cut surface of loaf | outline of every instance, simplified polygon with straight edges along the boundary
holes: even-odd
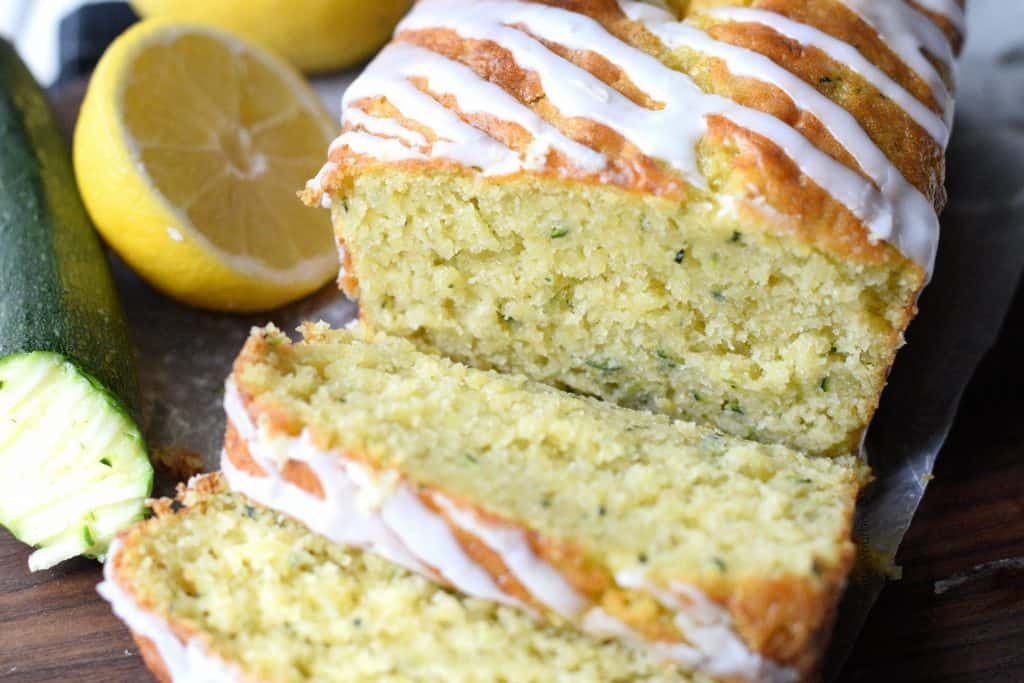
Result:
[[[516,372],[573,391],[714,425],[734,435],[791,445],[811,453],[845,454],[857,450],[934,259],[943,194],[944,156],[952,115],[953,50],[963,32],[963,8],[954,0],[913,3],[897,0],[695,0],[685,3],[685,20],[656,5],[623,0],[514,1],[422,0],[399,27],[395,38],[345,94],[342,134],[331,147],[329,161],[305,193],[308,202],[329,202],[343,261],[342,288],[359,301],[363,322],[480,367]]]
[[[486,601],[463,597],[370,554],[332,544],[294,521],[229,492],[218,475],[207,475],[180,491],[177,511],[167,499],[156,503],[158,515],[124,532],[108,556],[101,593],[131,629],[152,671],[165,683],[301,683],[457,682],[464,683],[569,681],[583,683],[597,682],[706,683],[706,678],[682,674],[634,650],[612,643],[601,644],[569,629],[544,626],[515,610]]]
[[[304,342],[295,345],[273,327],[254,331],[237,360],[225,397],[229,424],[222,469],[232,488],[294,517],[335,541],[367,547],[391,560],[473,595],[515,606],[557,623],[567,621],[596,636],[619,638],[689,668],[734,680],[794,680],[815,670],[854,554],[849,527],[865,468],[853,457],[813,458],[778,445],[763,445],[729,437],[715,430],[562,392],[523,377],[478,370],[421,351],[405,340],[359,329],[331,330],[324,325],[306,325]]]

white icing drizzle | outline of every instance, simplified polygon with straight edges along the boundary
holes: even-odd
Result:
[[[597,606],[588,611],[583,621],[583,630],[601,637],[613,637],[634,645],[644,644],[660,658],[685,663],[691,669],[705,671],[712,675],[732,679],[739,676],[746,680],[774,683],[792,683],[800,678],[795,670],[777,665],[743,648],[742,643],[728,630],[724,630],[718,625],[697,625],[694,619],[676,618],[676,625],[690,637],[691,631],[701,643],[701,648],[682,643],[660,641],[652,643],[645,641],[643,635]],[[684,605],[684,609],[692,609],[676,599],[673,604]],[[709,656],[708,652],[716,653],[714,657]],[[726,667],[721,662],[729,662]]]
[[[379,510],[371,510],[357,502],[364,491],[344,472],[352,463],[345,463],[345,468],[337,467],[340,460],[335,454],[319,454],[325,462],[304,461],[316,470],[326,495],[322,499],[283,479],[274,465],[263,467],[268,476],[254,476],[238,469],[226,454],[222,452],[221,469],[230,487],[258,503],[287,514],[335,543],[363,548],[410,570],[436,580],[446,582],[468,594],[507,604],[525,607],[498,589],[486,572],[468,558],[441,519],[430,511],[406,489],[400,487]],[[437,570],[417,558],[429,558],[439,564]],[[335,473],[328,478],[321,475],[333,468]]]
[[[618,4],[626,17],[633,21],[662,23],[679,21],[675,14],[667,8],[659,5],[655,5],[641,0],[619,0]]]
[[[339,239],[336,243],[339,265],[339,269],[336,281],[340,283],[346,276],[347,272],[345,267],[347,252],[342,242]]]
[[[775,86],[785,92],[799,108],[813,115],[822,123],[835,139],[840,141],[867,175],[873,180],[899,217],[920,216],[926,229],[896,232],[894,244],[902,253],[918,255],[922,262],[932,263],[937,248],[938,220],[930,201],[906,179],[850,113],[806,82],[758,52],[713,39],[706,33],[689,24],[674,21],[652,22],[644,25],[669,48],[683,46],[723,60],[732,74],[757,79]],[[622,3],[634,5],[643,3]]]
[[[521,602],[502,590],[487,571],[468,556],[444,519],[429,509],[408,486],[402,485],[381,505],[378,513],[387,525],[399,536],[410,551],[435,568],[437,572],[464,593],[494,601],[525,608]]]
[[[392,138],[383,138],[361,130],[344,132],[335,142],[339,147],[343,146],[358,154],[363,154],[372,156],[383,161],[397,161],[409,159],[425,160],[430,157],[416,149],[403,144],[402,141]]]
[[[438,139],[433,146],[431,155],[451,159],[463,165],[480,169],[487,175],[499,175],[514,172],[519,162],[518,155],[508,147],[468,123],[409,81],[409,77],[419,74],[412,68],[416,64],[406,53],[406,45],[394,44],[384,49],[360,78],[355,81],[346,92],[343,107],[347,109],[351,102],[386,94],[389,102],[405,115],[415,119],[433,130]],[[343,133],[338,144],[344,144],[358,153],[373,154],[374,141],[390,142],[394,145],[398,141],[357,133]],[[367,147],[363,149],[354,148],[351,141],[352,135],[364,135]],[[421,154],[413,150],[409,151],[413,154]]]
[[[498,86],[477,76],[471,69],[444,56],[408,43],[396,43],[385,48],[366,71],[348,88],[344,99],[345,121],[350,121],[349,112],[354,110],[352,104],[364,99],[385,96],[403,115],[428,125],[439,139],[432,146],[429,156],[452,159],[469,166],[481,169],[485,175],[505,175],[525,168],[538,169],[543,167],[549,148],[562,153],[578,168],[594,174],[604,168],[608,160],[603,155],[570,139]],[[523,158],[515,151],[464,121],[451,111],[415,86],[409,79],[423,77],[432,93],[455,96],[460,110],[468,114],[485,113],[519,125],[534,137],[534,145]],[[333,145],[347,145],[355,151],[377,157],[366,145],[360,150],[349,144],[349,133],[345,133]]]
[[[534,553],[521,528],[482,520],[443,495],[433,494],[433,501],[445,514],[435,514],[408,485],[376,474],[338,452],[318,450],[307,435],[296,437],[272,435],[254,425],[243,405],[234,382],[229,379],[225,393],[225,411],[251,455],[268,476],[259,478],[236,469],[226,454],[222,454],[222,471],[230,487],[263,505],[286,513],[334,542],[366,548],[436,580],[441,577],[465,594],[519,607],[530,613],[531,609],[496,586],[488,573],[465,554],[445,521],[445,517],[489,547],[536,599],[565,617],[579,621],[583,628],[598,636],[618,636],[681,665],[751,680],[784,683],[794,680],[795,671],[769,662],[749,649],[732,629],[728,615],[691,586],[686,589],[703,600],[697,608],[682,600],[667,606],[677,613],[677,625],[690,644],[650,643],[607,614],[602,619],[554,568]],[[279,467],[290,458],[307,463],[318,477],[326,497],[321,499],[282,478]],[[714,625],[708,626],[707,609],[717,609]],[[635,585],[640,590],[651,590],[651,585]]]
[[[533,595],[564,617],[572,619],[579,618],[587,603],[564,578],[560,573],[538,557],[531,548],[523,530],[507,525],[488,523],[480,519],[471,511],[463,509],[442,495],[434,494],[433,499],[454,523],[480,540],[500,556],[508,569],[526,588]]]
[[[306,182],[306,189],[319,194],[320,207],[328,209],[332,208],[332,202],[329,194],[322,192],[323,188],[323,182],[331,172],[337,168],[337,163],[328,160],[318,172],[315,177]]]
[[[919,214],[894,216],[894,207],[860,175],[825,154],[787,124],[769,115],[740,105],[728,99],[701,91],[687,75],[669,68],[655,58],[615,38],[590,17],[548,6],[523,2],[483,0],[474,4],[472,13],[461,11],[461,0],[423,0],[401,24],[399,30],[449,28],[468,38],[492,40],[511,52],[520,67],[534,71],[542,81],[547,98],[565,116],[586,118],[613,128],[649,156],[667,161],[694,185],[706,186],[696,166],[696,143],[706,130],[706,116],[717,114],[776,143],[814,181],[867,225],[873,239],[884,239],[897,245],[928,244],[927,237],[902,238],[896,230],[925,231],[928,218]],[[509,24],[522,25],[532,34],[572,49],[593,50],[619,66],[632,81],[664,106],[650,110],[635,103]],[[931,266],[930,249],[906,254],[928,271]]]
[[[770,28],[783,35],[803,44],[818,48],[835,60],[846,65],[898,105],[939,144],[945,147],[949,139],[949,128],[943,117],[933,111],[866,58],[853,46],[811,26],[797,22],[777,13],[765,10],[735,7],[725,7],[709,11],[707,15],[720,19],[731,21],[757,23]]]
[[[198,637],[192,637],[186,644],[180,641],[164,618],[139,606],[132,596],[118,584],[114,569],[114,561],[122,546],[117,539],[110,547],[104,569],[104,580],[97,587],[97,591],[111,606],[114,613],[134,632],[150,640],[156,649],[173,683],[238,683],[246,679],[239,672],[234,670],[221,660],[208,653]]]
[[[582,630],[600,637],[613,637],[628,643],[638,645],[646,642],[645,638],[637,631],[599,607],[594,607],[587,611],[582,621]],[[696,648],[684,643],[659,642],[646,643],[646,646],[654,650],[661,658],[684,663],[688,668],[697,669],[709,659]],[[756,680],[757,667],[749,667],[744,660],[744,665],[740,667],[732,666],[733,671],[739,668],[744,669],[746,677]]]
[[[278,459],[267,439],[258,438],[256,429],[248,419],[239,420],[232,416],[246,415],[236,389],[231,384],[225,392],[226,411],[240,437],[246,442],[250,455],[268,476],[264,477],[254,476],[237,469],[223,453],[220,464],[230,486],[260,503],[274,500],[273,507],[293,517],[302,517],[311,529],[336,542],[369,549],[391,561],[413,571],[430,574],[430,570],[409,553],[399,539],[377,519],[361,514],[356,505],[357,489],[347,476],[338,458],[324,456],[305,438],[281,440],[277,445],[288,458],[295,451],[302,451],[305,461],[316,471],[325,495],[322,499],[288,483],[279,473]]]
[[[930,54],[946,67],[955,82],[956,66],[953,48],[943,31],[926,16],[905,2],[880,2],[876,0],[841,0],[841,2],[857,14],[876,31],[886,45],[910,68],[929,85],[935,100],[942,111],[947,128],[952,128],[954,102],[951,91],[947,87],[942,75],[924,53]]]
[[[655,596],[662,605],[675,613],[674,621],[678,629],[687,635],[688,640],[703,654],[714,653],[729,661],[742,663],[744,675],[753,680],[792,683],[800,678],[795,670],[780,666],[750,651],[732,629],[730,615],[693,586],[679,582],[673,582],[670,590],[659,586],[649,580],[643,570],[627,570],[616,573],[616,583],[625,587],[643,590]],[[734,672],[721,669],[716,660],[702,661],[702,669],[715,676],[727,676]]]
[[[342,124],[346,127],[350,125],[362,129],[376,136],[396,138],[408,146],[425,147],[429,145],[428,141],[421,133],[408,129],[392,119],[383,118],[370,115],[362,110],[355,107],[349,107],[343,111]],[[331,146],[329,153],[333,150],[338,143],[336,140]]]
[[[915,0],[916,4],[922,8],[940,15],[948,19],[959,33],[963,34],[966,27],[966,16],[964,10],[956,0]]]
[[[777,144],[808,177],[865,223],[873,240],[887,240],[930,275],[938,238],[938,221],[931,203],[905,180],[849,113],[770,60],[711,39],[658,6],[623,0],[620,4],[629,17],[643,22],[670,45],[686,44],[726,59],[731,70],[774,83],[822,121],[878,187],[818,149],[792,127],[767,114],[700,90],[687,75],[669,68],[654,57],[623,42],[585,15],[541,4],[507,0],[480,0],[466,13],[463,0],[421,0],[399,27],[398,31],[446,28],[470,39],[491,40],[510,52],[517,65],[539,77],[547,99],[563,116],[588,119],[611,128],[652,158],[667,162],[695,187],[707,188],[696,162],[696,145],[707,129],[707,116],[718,115]],[[502,89],[456,61],[406,42],[388,46],[347,91],[343,105],[345,132],[331,145],[386,161],[446,158],[494,177],[543,167],[551,150],[559,151],[577,168],[593,174],[607,165],[605,156],[569,138]],[[953,106],[940,74],[923,56],[922,49],[952,65],[952,50],[941,31],[917,10],[900,2],[878,3],[871,0],[841,0],[861,15],[932,88],[944,114],[935,113],[860,54],[856,48],[814,28],[772,12],[738,7],[719,8],[708,13],[720,19],[760,23],[804,44],[817,47],[861,75],[902,108],[943,146],[947,142]],[[583,69],[550,50],[538,38],[574,50],[592,50],[619,66],[630,80],[660,105],[650,109],[636,104]],[[433,94],[453,96],[462,112],[486,114],[519,125],[533,136],[533,143],[521,155],[464,120],[409,81],[421,77]],[[432,129],[437,139],[430,145],[425,136],[394,121],[370,115],[355,106],[362,99],[383,96],[404,115]],[[309,185],[316,191],[334,165],[329,163]]]
[[[334,542],[365,548],[407,568],[435,579],[441,577],[464,592],[498,602],[523,607],[516,599],[500,590],[488,573],[467,556],[443,520],[420,502],[413,491],[405,484],[384,481],[366,468],[336,452],[317,449],[307,434],[297,437],[269,436],[254,426],[241,403],[236,386],[229,380],[225,393],[225,408],[229,419],[247,445],[249,454],[268,476],[256,477],[243,473],[233,466],[226,454],[222,454],[222,470],[232,489],[240,492],[269,507],[283,511]],[[290,483],[281,476],[280,465],[288,460],[304,462],[313,470],[321,484],[325,498],[319,498]]]

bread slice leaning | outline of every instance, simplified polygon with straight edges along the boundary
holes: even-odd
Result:
[[[286,517],[228,491],[220,475],[206,475],[180,490],[177,502],[165,499],[155,504],[156,516],[124,532],[109,554],[100,591],[132,631],[148,666],[162,682],[332,683],[425,682],[591,682],[706,683],[707,679],[683,674],[636,651],[613,643],[601,644],[569,629],[540,625],[517,610],[461,596],[363,551],[334,545]]]
[[[522,377],[478,370],[420,351],[407,341],[361,330],[336,330],[308,325],[303,343],[294,344],[272,327],[254,331],[237,360],[225,394],[228,424],[223,470],[231,488],[286,513],[333,540],[363,547],[467,594],[518,607],[554,623],[569,622],[587,633],[643,647],[681,667],[730,680],[787,681],[810,677],[818,665],[854,553],[849,531],[857,494],[867,474],[855,458],[813,458],[789,449],[736,439],[710,429],[561,392]]]

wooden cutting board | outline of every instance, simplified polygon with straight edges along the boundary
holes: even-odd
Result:
[[[0,681],[11,682],[61,681],[87,683],[106,683],[153,680],[149,675],[128,632],[94,590],[101,577],[101,567],[94,561],[82,559],[73,560],[48,571],[30,573],[27,567],[29,549],[0,529]]]

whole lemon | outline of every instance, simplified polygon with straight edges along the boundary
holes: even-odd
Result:
[[[260,44],[283,56],[301,70],[312,73],[340,69],[355,65],[369,57],[386,42],[398,21],[411,5],[411,0],[251,0],[130,0],[133,7],[142,17],[161,17],[182,21],[207,24],[224,29]]]

